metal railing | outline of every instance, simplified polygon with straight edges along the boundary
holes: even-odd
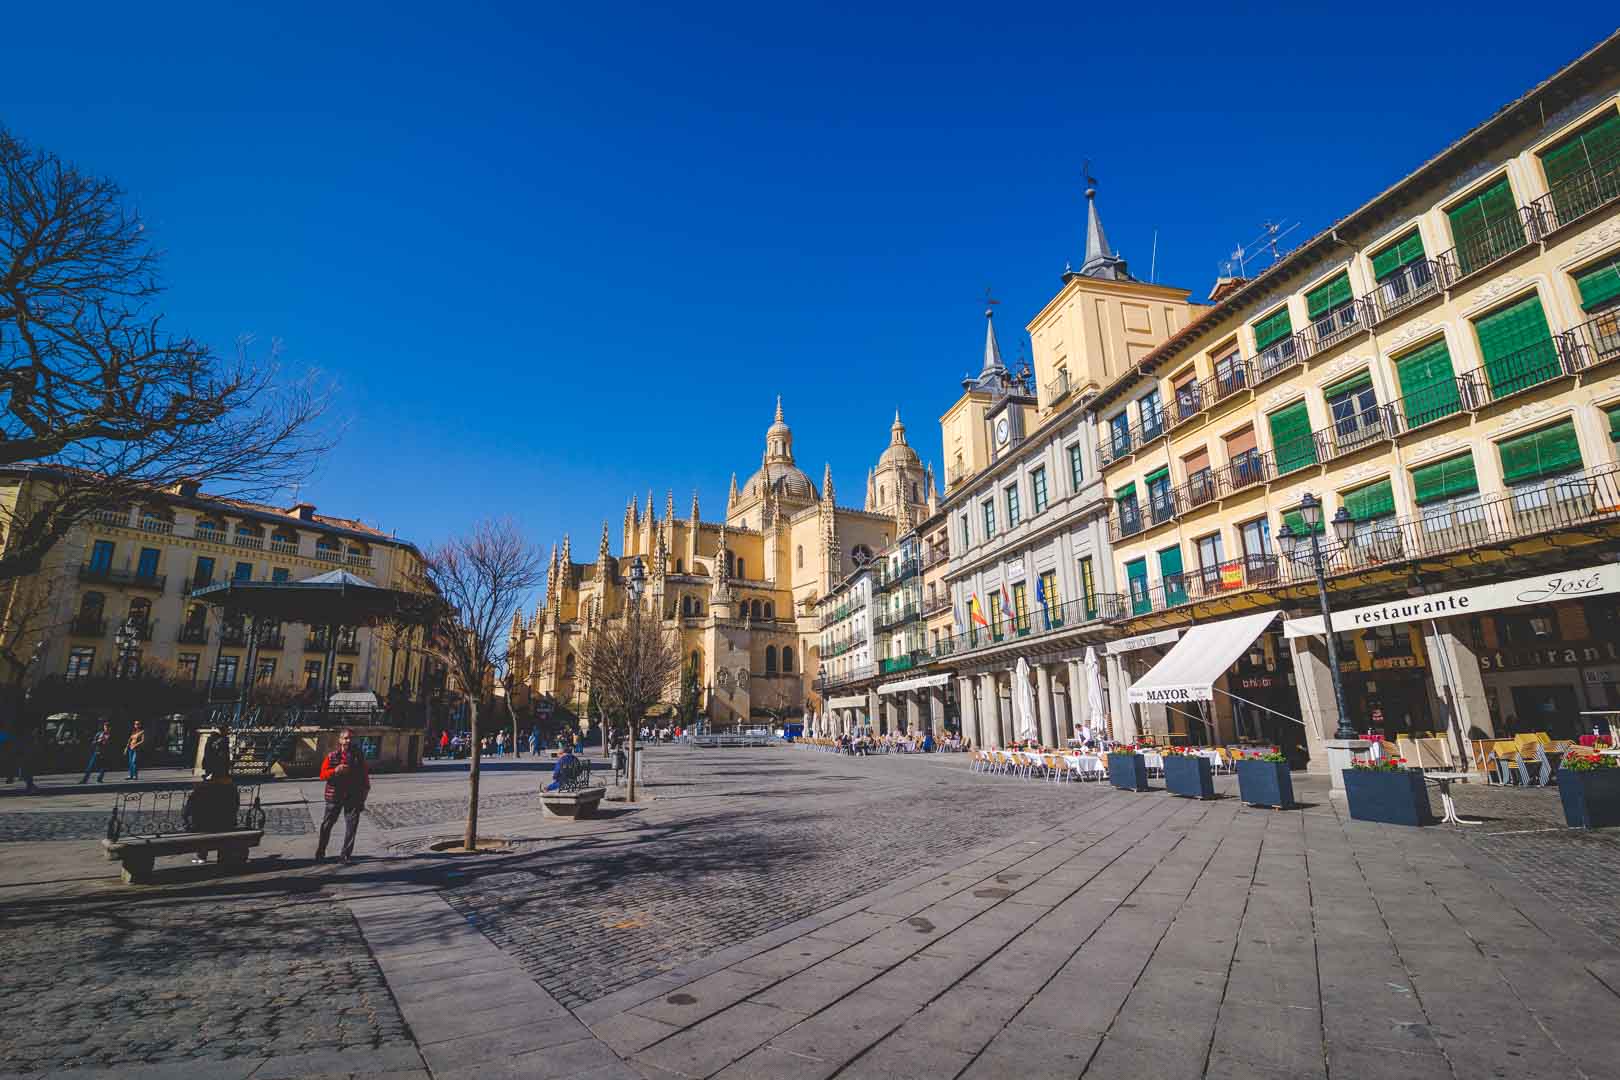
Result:
[[[1432,505],[1411,518],[1390,518],[1361,527],[1348,544],[1340,544],[1325,533],[1320,540],[1330,576],[1362,572],[1369,569],[1519,542],[1534,536],[1601,523],[1620,523],[1620,465],[1609,464],[1500,492],[1489,499],[1471,503],[1456,500]],[[1261,587],[1310,585],[1315,577],[1307,560],[1296,561],[1274,555],[1257,555],[1160,580],[1130,597],[1130,613],[1137,615]]]
[[[912,557],[900,560],[900,565],[896,568],[890,566],[888,562],[884,563],[875,576],[877,588],[881,591],[889,589],[916,575],[921,569],[920,559]]]
[[[1473,410],[1572,373],[1574,369],[1566,369],[1562,339],[1550,336],[1458,377],[1465,409]]]
[[[1312,356],[1330,349],[1366,331],[1375,320],[1374,306],[1364,297],[1353,299],[1314,320],[1304,333],[1308,345],[1306,354]]]
[[[1324,430],[1327,451],[1326,460],[1352,453],[1374,443],[1392,439],[1398,430],[1392,407],[1385,405],[1375,405],[1337,418],[1332,426]]]
[[[248,639],[248,632],[246,626],[236,626],[226,625],[221,627],[219,635],[220,645],[228,647],[245,647]]]
[[[925,600],[921,609],[924,616],[931,615],[949,607],[951,602],[949,594],[938,594]]]
[[[255,636],[259,649],[272,650],[279,650],[285,648],[285,640],[284,635],[280,630],[272,632],[262,632]]]
[[[1021,621],[1005,618],[992,627],[973,626],[965,633],[943,638],[928,651],[936,660],[1002,644],[1044,638],[1052,635],[1122,618],[1126,598],[1120,594],[1096,594],[1089,600],[1079,599],[1029,612],[1027,618]]]
[[[166,575],[158,574],[144,574],[138,571],[116,570],[109,567],[99,567],[88,564],[81,564],[78,574],[79,581],[94,582],[121,585],[138,588],[143,588],[161,592],[166,586]]]
[[[1259,353],[1251,363],[1257,385],[1303,363],[1306,353],[1301,334],[1293,334],[1273,343]]]
[[[1375,314],[1374,323],[1380,323],[1432,296],[1439,294],[1445,283],[1441,263],[1427,258],[1408,263],[1379,281],[1373,295]]]
[[[1460,378],[1454,377],[1397,399],[1389,404],[1391,420],[1400,434],[1411,431],[1462,412],[1465,390]]]
[[[819,628],[824,629],[833,624],[860,612],[866,608],[866,602],[864,600],[851,604],[842,605],[823,615],[820,621]]]
[[[1517,215],[1489,223],[1482,228],[1454,239],[1455,246],[1437,257],[1437,262],[1441,263],[1445,287],[1449,288],[1459,280],[1486,268],[1526,247],[1536,240],[1533,212],[1527,207],[1519,207]]]
[[[100,637],[106,634],[106,619],[102,617],[79,616],[70,621],[69,633],[74,636],[85,636]]]
[[[1529,209],[1533,226],[1538,236],[1543,237],[1591,213],[1620,197],[1620,155],[1614,155],[1567,177],[1551,187],[1548,193],[1532,201]]]
[[[845,684],[874,676],[878,671],[877,665],[873,662],[854,666],[844,671],[837,673],[830,673],[824,670],[817,675],[816,683],[818,690]]]
[[[177,643],[186,644],[202,645],[207,643],[209,637],[207,625],[184,624],[177,628],[176,639]]]
[[[1183,511],[1195,508],[1215,500],[1220,496],[1220,486],[1216,471],[1207,466],[1189,476],[1188,482],[1174,492],[1174,498]]]
[[[880,629],[896,626],[916,619],[919,615],[919,607],[915,604],[906,604],[898,610],[880,610],[874,620],[874,625]]]
[[[1190,382],[1174,389],[1172,402],[1168,412],[1171,426],[1176,427],[1193,419],[1204,409],[1203,392],[1203,384],[1198,382]]]
[[[1064,369],[1060,369],[1055,377],[1046,386],[1048,404],[1054,403],[1067,396],[1070,391],[1070,382],[1068,372]]]
[[[1620,311],[1611,311],[1574,327],[1563,335],[1566,361],[1571,370],[1580,371],[1620,359]]]
[[[1100,440],[1098,449],[1100,464],[1106,466],[1132,454],[1135,448],[1135,429],[1129,427],[1122,432],[1109,427]]]
[[[1199,383],[1199,398],[1205,407],[1210,407],[1252,386],[1255,381],[1253,371],[1249,362],[1241,361],[1223,372],[1219,371],[1215,374]]]

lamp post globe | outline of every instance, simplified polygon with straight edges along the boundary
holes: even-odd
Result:
[[[1334,516],[1331,522],[1335,537],[1341,545],[1347,544],[1353,539],[1355,523],[1345,507],[1341,506]]]
[[[1303,494],[1298,508],[1308,534],[1315,532],[1322,520],[1322,504],[1310,491]]]
[[[1350,721],[1345,702],[1337,639],[1332,622],[1326,575],[1326,562],[1320,540],[1323,512],[1322,504],[1311,492],[1302,495],[1298,510],[1303,529],[1303,533],[1296,533],[1286,522],[1278,537],[1293,560],[1309,562],[1316,582],[1327,647],[1327,656],[1337,715],[1337,723],[1334,738],[1338,740],[1354,740],[1357,734]],[[1332,520],[1335,538],[1341,543],[1348,543],[1354,531],[1354,522],[1342,505]]]

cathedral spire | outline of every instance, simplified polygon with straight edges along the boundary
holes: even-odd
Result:
[[[598,582],[605,584],[611,580],[612,562],[612,557],[610,553],[609,526],[608,522],[604,519],[597,560],[596,575]]]
[[[665,518],[666,522],[675,518],[675,510],[672,487],[666,490]]]
[[[984,360],[980,375],[982,377],[999,373],[1005,370],[993,322],[993,308],[987,307],[985,311],[986,325],[986,338],[984,350]]]
[[[835,503],[835,498],[833,478],[830,463],[825,463],[824,472],[823,488],[822,493],[824,501],[830,504]]]
[[[692,495],[691,514],[691,524],[695,528],[700,519],[699,500],[698,490],[694,487]]]
[[[785,423],[782,404],[781,394],[777,394],[776,405],[774,420],[775,423]]]
[[[646,522],[649,526],[656,520],[654,506],[652,489],[649,487],[646,503]]]
[[[731,476],[728,500],[728,510],[738,501],[738,490],[736,473],[734,471]]]

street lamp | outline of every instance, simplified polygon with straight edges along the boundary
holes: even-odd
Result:
[[[1314,572],[1323,619],[1338,720],[1335,739],[1352,740],[1358,736],[1350,722],[1345,703],[1336,637],[1332,623],[1326,576],[1326,563],[1319,540],[1323,511],[1322,504],[1313,494],[1305,492],[1298,508],[1305,532],[1298,535],[1286,521],[1277,536],[1286,555],[1296,562],[1309,561]],[[1348,544],[1353,536],[1354,522],[1342,505],[1331,521],[1335,538],[1341,546]]]
[[[639,652],[640,642],[641,597],[645,586],[646,576],[643,558],[637,555],[629,568],[626,589],[633,611],[631,617],[636,620],[636,627],[631,636],[633,647]],[[636,802],[636,740],[639,718],[627,715],[627,724],[629,731],[627,781],[628,785],[627,802],[632,803]]]
[[[115,644],[119,658],[118,678],[127,678],[129,662],[138,647],[139,639],[139,630],[133,617],[128,617],[115,634]]]

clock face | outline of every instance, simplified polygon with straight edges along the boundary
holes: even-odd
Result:
[[[996,421],[995,429],[997,442],[1003,444],[1007,442],[1009,435],[1009,426],[1007,417],[1003,416]]]

